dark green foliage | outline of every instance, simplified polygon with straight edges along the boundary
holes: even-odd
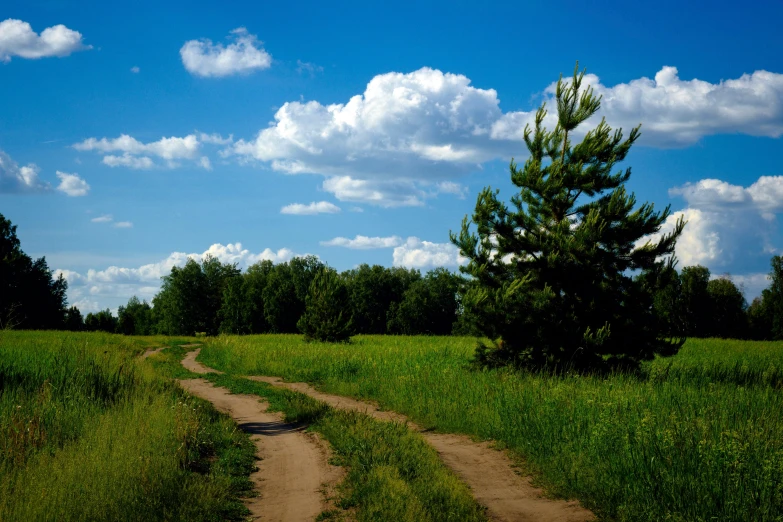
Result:
[[[405,293],[402,300],[399,304],[393,303],[389,311],[388,332],[397,334],[414,335],[418,334],[437,335],[447,335],[452,332],[457,316],[458,303],[457,296],[461,278],[443,268],[437,268],[427,274],[424,278],[413,282]]]
[[[705,267],[698,265],[683,268],[680,278],[681,284],[681,295],[685,336],[705,337],[709,334],[711,319],[711,299],[708,290],[708,285],[710,277],[710,271]]]
[[[94,313],[89,313],[86,317],[84,323],[84,329],[87,331],[98,331],[102,332],[115,333],[117,329],[118,319],[112,315],[109,309],[107,309]]]
[[[475,234],[466,215],[460,233],[450,237],[470,263],[462,269],[475,281],[463,298],[463,305],[478,316],[488,332],[496,333],[502,339],[492,348],[479,351],[479,359],[487,364],[510,364],[534,368],[603,367],[606,362],[630,367],[657,354],[675,353],[680,344],[666,340],[653,311],[653,297],[646,285],[629,277],[630,271],[651,269],[660,258],[673,253],[675,243],[685,224],[680,219],[671,233],[637,247],[638,240],[658,232],[670,213],[669,207],[657,214],[648,202],[636,208],[636,198],[624,189],[632,170],[612,172],[618,162],[623,161],[639,135],[639,127],[632,129],[625,141],[620,130],[613,132],[604,120],[575,145],[571,140],[577,127],[597,112],[601,103],[589,87],[582,89],[583,74],[576,69],[570,83],[559,79],[556,90],[558,124],[552,132],[543,127],[546,110],[543,105],[536,114],[534,130],[526,126],[524,136],[530,156],[521,169],[511,160],[511,180],[520,190],[511,199],[513,209],[498,199],[498,191],[487,188],[479,195],[472,218]]]
[[[709,281],[707,289],[710,298],[710,305],[711,327],[708,333],[709,337],[740,339],[746,338],[748,326],[746,313],[747,303],[740,289],[729,278],[720,278]]]
[[[754,300],[747,311],[750,334],[751,338],[762,340],[778,340],[783,339],[783,256],[773,256],[770,262],[771,270],[768,276],[770,287],[762,291],[762,295]]]
[[[127,305],[118,307],[118,314],[117,333],[121,333],[127,335],[149,335],[154,333],[153,315],[151,306],[145,301],[140,301],[135,295],[129,299]]]
[[[305,310],[305,300],[309,287],[317,273],[323,269],[324,265],[315,256],[308,256],[303,258],[295,258],[287,263],[276,265],[271,269],[266,277],[266,285],[262,291],[264,316],[270,331],[276,333],[297,333],[297,322]]]
[[[197,332],[204,332],[210,335],[218,334],[219,324],[218,313],[222,307],[224,290],[231,279],[240,277],[240,272],[234,264],[223,264],[215,258],[209,256],[200,264],[190,258],[183,268],[173,267],[169,275],[163,277],[162,288],[153,300],[153,305],[156,310],[155,314],[158,318],[158,332],[170,335],[192,335]]]
[[[419,271],[402,268],[388,268],[378,265],[371,266],[363,264],[357,268],[345,273],[350,293],[352,320],[357,332],[364,334],[386,334],[389,311],[393,304],[401,301],[405,292],[413,283],[421,278]]]
[[[657,322],[657,327],[662,334],[668,337],[675,338],[683,337],[685,333],[685,315],[683,311],[682,294],[682,283],[679,275],[674,267],[674,259],[670,258],[668,262],[657,263],[652,267],[641,272],[636,278],[653,296],[652,306]]]
[[[82,331],[84,328],[84,319],[79,309],[73,305],[65,311],[65,316],[63,326],[63,330],[74,331]]]
[[[39,329],[53,329],[62,328],[65,317],[67,283],[61,275],[54,280],[44,257],[34,260],[22,251],[16,232],[16,227],[0,213],[0,328]]]
[[[297,327],[304,335],[306,340],[314,340],[324,342],[348,342],[353,330],[350,317],[350,302],[347,288],[343,280],[335,270],[328,268],[322,268],[314,277],[305,300],[306,307],[305,312],[298,320]]]
[[[247,320],[247,327],[251,333],[262,333],[268,331],[269,327],[266,321],[264,311],[263,291],[266,285],[268,276],[274,266],[272,262],[268,260],[264,260],[248,267],[244,275],[245,285],[245,295],[247,302],[246,308]]]
[[[249,333],[250,329],[249,312],[249,303],[247,295],[247,282],[245,277],[234,277],[229,280],[226,285],[223,293],[222,304],[219,314],[220,318],[220,333],[233,334],[244,334]]]

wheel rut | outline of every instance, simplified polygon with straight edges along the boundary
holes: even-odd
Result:
[[[216,386],[204,379],[179,380],[180,385],[189,393],[211,402],[217,409],[230,415],[244,432],[249,433],[256,446],[261,461],[258,469],[250,477],[259,496],[245,500],[254,520],[280,522],[314,520],[327,506],[322,491],[332,487],[342,478],[342,469],[328,464],[329,449],[316,435],[304,432],[306,425],[283,422],[282,415],[266,411],[268,406],[256,396],[231,394],[228,390]],[[195,361],[198,351],[188,353],[182,365],[195,373],[205,374],[214,372]]]

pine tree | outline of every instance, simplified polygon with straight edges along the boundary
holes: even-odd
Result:
[[[630,168],[613,173],[616,163],[623,161],[640,134],[640,127],[633,128],[625,141],[621,130],[612,131],[604,119],[577,144],[571,143],[579,126],[600,110],[600,100],[589,86],[582,88],[585,71],[579,73],[578,63],[570,83],[560,78],[556,86],[557,124],[552,132],[542,126],[547,113],[544,103],[536,113],[534,130],[526,125],[524,137],[530,156],[521,169],[512,159],[510,166],[511,179],[520,192],[511,198],[513,209],[498,199],[499,191],[486,187],[480,194],[470,224],[466,215],[459,235],[451,233],[451,240],[470,261],[463,271],[472,277],[472,285],[463,298],[463,305],[480,318],[484,329],[500,336],[498,341],[477,351],[477,359],[486,364],[511,364],[528,367],[559,369],[567,367],[597,368],[609,363],[632,366],[656,353],[674,353],[680,344],[663,339],[654,316],[651,291],[631,278],[633,271],[651,269],[663,256],[670,255],[685,224],[680,218],[671,233],[663,235],[658,241],[639,244],[642,238],[658,232],[670,213],[669,207],[657,214],[649,202],[636,208],[636,198],[624,188],[631,174]]]
[[[325,342],[348,342],[352,333],[352,325],[350,320],[351,310],[348,291],[346,286],[337,272],[328,268],[322,268],[314,277],[305,300],[305,312],[297,322],[297,326],[304,335],[306,340],[315,340]]]

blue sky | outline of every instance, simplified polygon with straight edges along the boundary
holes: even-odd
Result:
[[[149,299],[171,266],[210,253],[244,266],[259,259],[283,260],[311,252],[340,270],[365,262],[422,268],[460,263],[447,235],[474,206],[476,194],[488,184],[511,196],[507,166],[511,156],[525,160],[520,132],[561,72],[569,75],[577,59],[588,70],[590,83],[604,96],[603,113],[610,125],[627,128],[642,122],[643,137],[625,162],[634,168],[629,186],[639,198],[684,214],[690,222],[677,250],[681,265],[703,263],[716,274],[731,273],[752,299],[764,287],[769,258],[783,247],[778,221],[783,210],[783,68],[778,25],[783,16],[781,2],[659,2],[652,4],[562,2],[490,3],[447,2],[343,3],[135,2],[133,6],[102,2],[5,1],[0,13],[0,212],[16,224],[24,250],[42,257],[69,279],[69,300],[87,312],[123,304],[133,294]]]

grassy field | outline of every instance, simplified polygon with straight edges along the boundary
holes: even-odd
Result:
[[[0,331],[0,520],[211,520],[242,519],[247,511],[237,498],[251,489],[247,476],[255,465],[253,443],[228,418],[217,413],[208,403],[188,397],[168,380],[159,376],[149,364],[135,359],[149,344],[157,345],[165,339],[131,339],[119,335]]]
[[[304,344],[299,336],[220,337],[209,341],[200,358],[206,364],[233,374],[263,374],[313,382],[326,391],[376,400],[383,406],[406,414],[421,424],[441,431],[467,433],[482,439],[492,439],[512,451],[551,493],[577,498],[604,519],[619,520],[730,521],[783,520],[783,400],[780,389],[783,364],[783,344],[711,340],[689,340],[677,357],[650,362],[641,376],[616,375],[606,378],[575,376],[555,377],[499,371],[474,371],[467,367],[476,342],[469,338],[401,337],[358,337],[349,345]]]

